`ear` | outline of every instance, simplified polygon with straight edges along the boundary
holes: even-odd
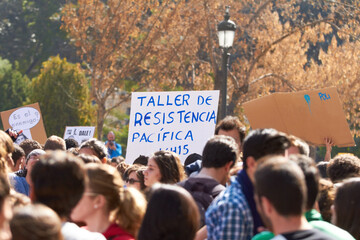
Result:
[[[263,210],[266,215],[267,216],[271,215],[273,213],[274,209],[272,204],[271,203],[266,197],[262,196],[260,200],[261,203],[263,207]]]
[[[229,172],[233,165],[233,162],[229,161],[231,162],[226,163],[224,167],[225,171],[228,172]],[[235,162],[234,166],[236,164]]]
[[[106,205],[106,201],[105,196],[101,195],[97,195],[94,200],[94,208],[96,205],[96,208],[104,208]]]
[[[254,168],[256,166],[256,162],[255,158],[251,157],[250,155],[246,160],[247,167],[250,168]]]

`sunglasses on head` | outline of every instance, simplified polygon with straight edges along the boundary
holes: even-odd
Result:
[[[135,184],[133,183],[140,182],[139,180],[135,180],[135,179],[130,178],[126,180],[126,183]]]

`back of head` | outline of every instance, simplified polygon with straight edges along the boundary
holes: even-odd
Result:
[[[85,164],[90,163],[97,163],[101,164],[101,162],[99,158],[93,155],[81,154],[77,155],[77,157],[79,157]]]
[[[47,139],[45,143],[44,148],[45,151],[50,150],[66,150],[66,147],[65,140],[60,137],[53,135]]]
[[[61,234],[61,222],[58,216],[54,211],[47,207],[43,205],[39,204],[34,204],[19,208],[16,210],[12,219],[10,222],[10,226],[13,238],[13,240],[62,240],[63,238]]]
[[[226,136],[219,135],[215,135],[209,140],[207,142],[203,150],[202,156],[202,166],[206,168],[219,168],[225,166],[229,162],[235,163],[237,159],[238,155],[238,147],[234,139],[230,137]]]
[[[190,194],[184,189],[178,186],[159,184],[155,184],[152,189],[145,216],[140,229],[138,237],[139,240],[144,240],[148,239],[155,240],[173,240],[194,239],[196,231],[198,230],[199,224],[199,215],[197,206]]]
[[[234,116],[226,116],[225,118],[220,121],[217,125],[215,129],[215,135],[218,135],[220,130],[229,131],[235,129],[238,131],[240,139],[239,139],[242,144],[246,134],[244,125],[240,122],[239,118]],[[240,145],[239,147],[241,147]]]
[[[334,202],[335,215],[335,219],[333,215],[333,223],[339,227],[347,231],[356,239],[360,239],[360,209],[359,205],[360,201],[360,178],[358,177],[356,178],[352,178],[347,180],[337,189],[336,196]]]
[[[279,214],[286,217],[291,216],[301,216],[305,210],[306,198],[306,185],[304,176],[301,169],[297,165],[297,164],[283,157],[278,156],[276,157],[272,157],[261,163],[259,165],[255,173],[255,191],[258,198],[265,197],[269,200]]]
[[[333,184],[330,180],[322,179],[320,179],[319,184],[319,191],[318,204],[321,215],[324,221],[331,222],[332,213],[331,210],[335,197],[335,188]]]
[[[269,129],[257,129],[250,132],[247,136],[244,141],[243,148],[243,161],[244,159],[243,168],[247,170],[247,165],[246,160],[248,157],[252,157],[256,160],[267,155],[277,155],[275,154],[283,155],[290,146],[290,141],[286,134],[280,132],[274,129],[267,128]]]
[[[327,173],[330,179],[333,183],[341,182],[343,180],[347,178],[356,177],[360,177],[360,162],[359,158],[353,155],[349,154],[342,154],[337,156],[331,160],[330,161],[327,167]]]
[[[14,161],[15,166],[17,162],[20,158],[25,156],[25,152],[24,151],[19,145],[15,144],[14,145],[14,149],[12,153],[12,157]]]
[[[42,147],[40,143],[35,140],[29,139],[27,139],[22,142],[21,142],[19,146],[24,150],[25,154],[26,158],[27,157],[29,153],[35,149],[42,149]]]
[[[12,140],[9,135],[5,132],[1,130],[0,131],[0,172],[5,173],[7,173],[8,169],[8,167],[12,167],[14,166],[8,166],[8,162],[10,165],[14,164],[12,162],[11,155],[9,155],[13,152],[14,148],[14,144]]]
[[[69,139],[65,139],[66,150],[67,150],[71,148],[78,148],[79,146],[78,142],[74,139],[72,138],[67,138]]]
[[[185,178],[185,172],[183,167],[177,154],[170,151],[165,151],[161,150],[154,153],[152,156],[158,166],[159,170],[160,170],[161,176],[160,182],[162,183],[166,183],[173,184],[179,182]]]
[[[190,165],[191,164],[197,161],[198,160],[202,160],[202,156],[200,154],[196,153],[191,153],[193,154],[189,154],[186,158],[184,162],[184,166]]]
[[[95,138],[91,138],[84,142],[80,145],[80,150],[84,148],[88,148],[92,150],[94,154],[95,155],[101,160],[107,156],[108,155],[108,151],[107,148],[104,143],[99,140]]]
[[[62,151],[53,151],[46,154],[41,157],[39,162],[34,165],[31,173],[31,177],[33,184],[32,190],[34,199],[35,201],[46,205],[52,209],[61,217],[67,217],[70,215],[71,211],[76,205],[82,196],[85,186],[85,173],[82,161],[73,155]]]
[[[307,156],[309,156],[310,152],[310,150],[309,146],[306,142],[299,138],[293,135],[290,135],[289,138],[291,142],[291,146],[294,147],[296,147],[298,149],[298,153]]]
[[[293,155],[289,156],[289,160],[293,161],[300,167],[304,174],[306,183],[307,191],[307,197],[306,210],[309,210],[313,208],[315,203],[316,202],[319,191],[319,185],[320,175],[313,159],[304,155],[296,154],[298,155]]]
[[[133,164],[137,164],[147,166],[148,161],[148,157],[143,155],[140,155],[139,157],[134,160]]]
[[[128,232],[135,236],[140,226],[146,207],[146,201],[141,193],[134,189],[124,189],[123,185],[124,185],[120,175],[116,169],[106,164],[94,164],[90,163],[85,166],[89,181],[89,187],[93,193],[103,195],[106,200],[107,209],[113,212],[112,219],[115,222]]]

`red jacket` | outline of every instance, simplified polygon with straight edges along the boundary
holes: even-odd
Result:
[[[111,240],[135,240],[135,238],[130,234],[124,230],[119,226],[116,224],[114,223],[110,225],[106,231],[102,233],[104,235],[106,239]]]

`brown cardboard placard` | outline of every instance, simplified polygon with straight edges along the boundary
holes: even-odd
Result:
[[[335,145],[340,147],[355,146],[354,140],[345,117],[337,91],[335,87],[325,89],[304,91],[292,93],[276,93],[247,102],[243,104],[244,111],[253,129],[260,128],[274,128],[280,131],[297,136],[310,143],[316,145],[324,145],[324,138],[328,137],[332,139]]]
[[[3,125],[4,129],[11,128],[15,130],[23,130],[23,134],[28,138],[33,139],[37,141],[41,144],[44,144],[47,138],[40,109],[39,104],[37,103],[32,104],[13,109],[1,112],[1,118]]]

